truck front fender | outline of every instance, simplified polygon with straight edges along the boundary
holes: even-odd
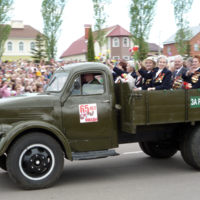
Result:
[[[12,124],[10,125],[6,124],[2,124],[0,127],[0,156],[4,154],[13,140],[18,136],[24,132],[33,129],[43,129],[47,131],[52,133],[60,142],[64,148],[66,154],[68,159],[71,160],[73,160],[70,146],[67,139],[64,135],[58,128],[51,124],[46,122],[34,120],[30,120],[32,121],[28,121]]]

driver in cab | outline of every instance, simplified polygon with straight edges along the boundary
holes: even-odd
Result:
[[[90,73],[91,74],[84,74],[84,79],[86,82],[86,84],[100,84],[98,80],[96,78],[95,80],[94,74]]]

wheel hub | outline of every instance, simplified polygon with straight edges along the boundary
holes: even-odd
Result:
[[[39,147],[34,147],[32,148],[27,150],[24,154],[21,161],[23,171],[29,176],[36,178],[36,177],[40,177],[44,175],[48,172],[51,167],[52,163],[52,160],[51,155],[47,149]]]

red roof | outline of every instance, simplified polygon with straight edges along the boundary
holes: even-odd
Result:
[[[112,32],[107,35],[107,37],[114,36],[129,36],[132,34],[120,26],[118,24],[117,28],[115,28]]]
[[[86,40],[84,35],[83,37],[82,37],[71,44],[69,48],[62,54],[60,58],[72,55],[83,54],[83,53],[87,53],[87,42],[86,44],[87,38]]]
[[[76,55],[80,54],[87,53],[87,38],[86,40],[84,35],[83,37],[80,38],[71,44],[69,48],[62,54],[60,58],[67,57],[67,56]],[[120,26],[118,25],[114,25],[116,26],[112,26],[104,29],[108,30],[106,31],[108,32],[114,28],[114,30],[109,33],[110,34],[106,36],[108,37],[109,36],[127,36],[131,35],[130,33]]]

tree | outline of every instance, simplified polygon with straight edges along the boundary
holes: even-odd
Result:
[[[132,36],[130,36],[134,44],[139,46],[139,50],[136,52],[137,56],[140,60],[142,60],[146,58],[149,51],[149,46],[147,42],[145,41],[148,41],[149,37],[150,30],[153,24],[153,19],[154,19],[157,0],[130,0],[132,1],[129,12],[131,18],[130,29]]]
[[[185,51],[186,55],[183,57],[187,58],[191,57],[191,46],[189,41],[187,41],[186,48],[186,53]]]
[[[87,60],[90,62],[94,61],[95,59],[94,44],[93,35],[91,27],[89,30],[89,34],[87,48]]]
[[[100,48],[100,52],[102,51],[102,47],[105,43],[106,45],[107,40],[105,36],[107,31],[106,31],[105,27],[106,19],[108,16],[105,11],[105,7],[106,3],[107,5],[111,3],[111,0],[93,0],[93,6],[95,15],[94,18],[96,21],[95,20],[94,30],[95,30],[94,34],[94,38],[98,43]]]
[[[47,57],[46,55],[45,42],[46,38],[43,34],[39,33],[38,33],[36,37],[35,47],[32,49],[31,53],[33,54],[32,58],[34,59],[36,63],[39,63],[42,58],[46,58]]]
[[[46,47],[46,53],[48,57],[49,61],[52,57],[53,58],[55,59],[57,52],[57,45],[58,39],[60,35],[61,31],[60,27],[63,21],[62,19],[63,13],[67,0],[43,0],[42,4],[42,8],[41,10],[43,18],[44,27],[43,30],[45,36],[46,34],[46,43],[45,41]]]
[[[176,23],[178,30],[176,33],[175,42],[177,49],[180,55],[184,55],[186,53],[188,46],[188,42],[192,36],[192,33],[190,29],[188,20],[187,19],[187,14],[190,10],[193,2],[193,0],[172,0],[172,4],[174,5],[174,12]]]
[[[4,48],[5,43],[9,36],[11,30],[11,26],[5,24],[11,19],[12,15],[14,0],[0,0],[0,58],[3,54],[5,49]]]

